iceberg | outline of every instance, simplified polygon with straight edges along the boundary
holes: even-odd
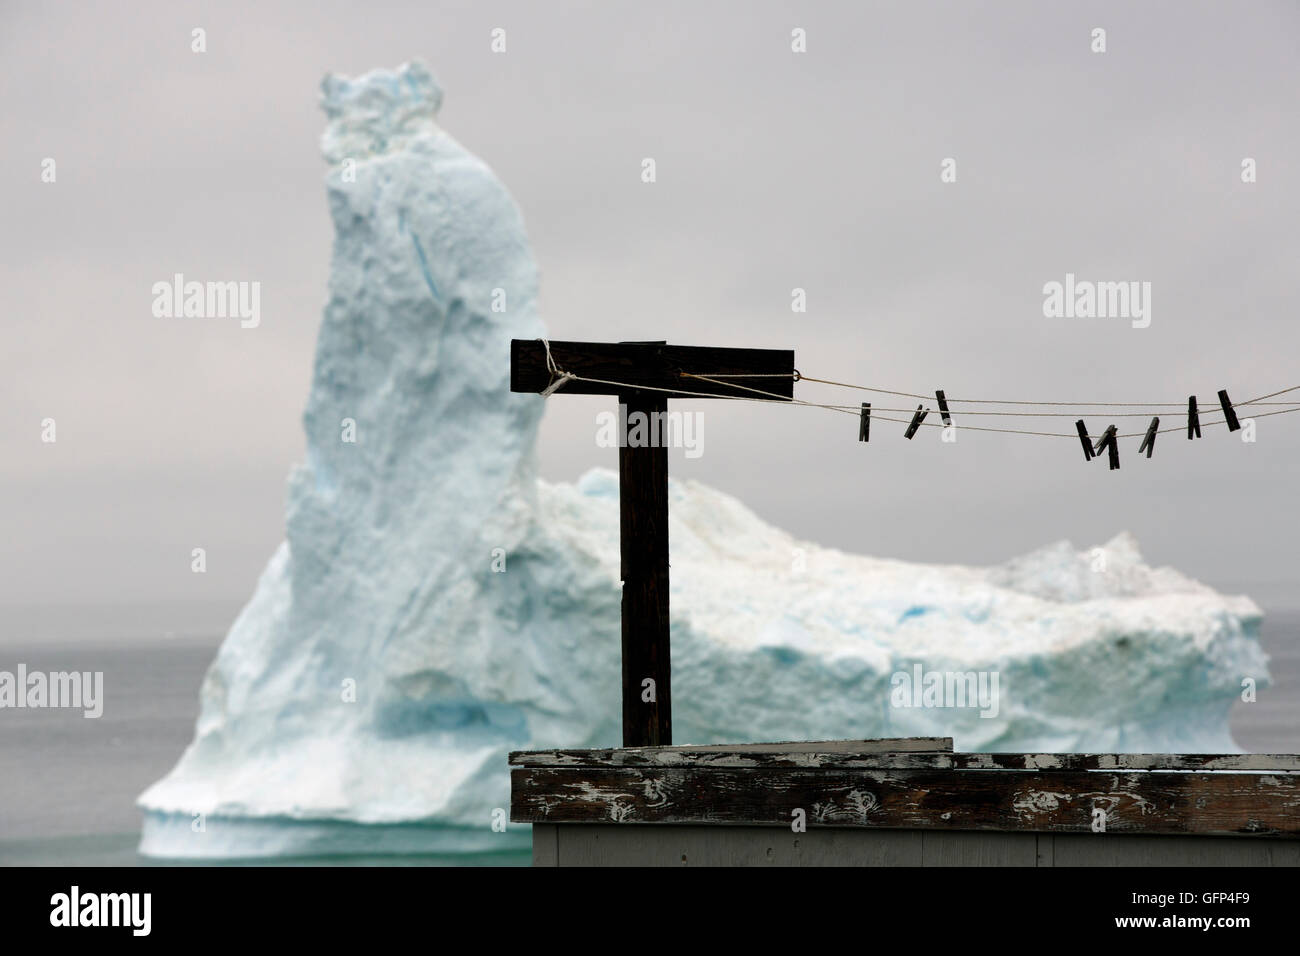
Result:
[[[308,456],[289,478],[286,534],[206,674],[194,739],[171,772],[141,795],[143,855],[174,858],[487,851],[528,844],[528,827],[497,828],[510,791],[505,755],[515,749],[616,746],[620,743],[620,604],[617,473],[593,469],[572,486],[539,480],[534,448],[545,399],[509,392],[509,341],[546,335],[537,309],[538,275],[519,210],[496,176],[436,123],[442,92],[426,68],[415,65],[323,81],[328,200],[336,233],[329,286],[304,420]],[[1059,543],[997,567],[932,566],[844,553],[807,543],[765,523],[736,499],[693,481],[670,482],[674,736],[680,744],[946,734],[963,750],[1233,752],[1227,715],[1245,677],[1267,682],[1258,608],[1248,598],[1225,596],[1168,568],[1150,568],[1127,533],[1089,550]],[[962,706],[909,685],[913,675],[996,675],[994,706]]]

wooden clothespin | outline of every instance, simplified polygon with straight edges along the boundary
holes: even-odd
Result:
[[[951,418],[945,395],[943,390],[937,390],[935,394],[944,425],[947,426],[951,425]]]
[[[1106,430],[1095,446],[1094,452],[1099,455],[1103,447],[1108,449],[1109,469],[1115,470],[1120,468],[1116,435],[1117,429],[1116,425],[1110,425]]]
[[[1084,421],[1081,419],[1076,422],[1076,428],[1078,432],[1085,456],[1085,461],[1090,461],[1094,456],[1091,440],[1088,435]]]
[[[871,403],[863,403],[861,406],[860,419],[859,442],[869,442],[869,437],[870,417]]]
[[[1225,415],[1228,426],[1230,432],[1239,430],[1241,427],[1226,390],[1218,390],[1218,397]]]
[[[1188,405],[1188,414],[1187,437],[1189,440],[1201,437],[1201,432],[1199,420],[1198,407],[1196,396],[1189,396]]]
[[[1151,458],[1157,433],[1159,422],[1159,417],[1153,417],[1141,445],[1138,450],[1139,455],[1145,450],[1147,458]]]
[[[912,419],[905,433],[905,438],[912,439],[929,411],[919,404],[917,410]]]

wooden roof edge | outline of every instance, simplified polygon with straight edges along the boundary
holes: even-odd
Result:
[[[585,755],[602,763],[609,762],[611,755],[620,754],[636,757],[644,756],[652,762],[656,755],[681,753],[686,754],[792,754],[796,753],[847,754],[938,752],[953,753],[953,737],[904,737],[838,740],[770,742],[733,744],[692,744],[631,748],[564,749],[532,751],[511,751],[508,762],[513,765],[528,765],[535,758],[545,759],[549,755],[566,755],[565,762],[569,764],[571,756]]]
[[[809,742],[790,745],[744,745],[575,750],[515,751],[508,756],[512,767],[617,767],[678,766],[787,769],[792,768],[892,769],[976,771],[1019,770],[1108,771],[1178,771],[1284,773],[1300,772],[1300,754],[1205,754],[1013,753],[1009,752],[955,753],[947,749],[871,749],[852,746],[866,742]],[[827,743],[845,745],[840,749],[825,749]],[[951,738],[914,738],[910,740],[947,740]]]

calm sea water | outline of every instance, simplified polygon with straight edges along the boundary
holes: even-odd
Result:
[[[13,671],[21,661],[32,671],[104,671],[106,705],[102,717],[89,721],[76,710],[0,710],[0,865],[131,865],[151,863],[136,854],[140,821],[134,798],[171,768],[192,737],[202,677],[235,610],[226,604],[208,608],[76,609],[19,612],[10,609],[0,621],[0,670]],[[1300,753],[1300,610],[1269,611],[1263,633],[1264,649],[1270,654],[1273,683],[1254,704],[1236,703],[1230,723],[1237,743],[1251,752]],[[294,865],[527,865],[527,851],[452,857],[427,856],[318,858],[278,862]]]

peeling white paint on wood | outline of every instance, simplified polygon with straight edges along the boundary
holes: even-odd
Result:
[[[792,809],[809,808],[810,826],[1077,833],[1090,832],[1094,808],[1106,810],[1107,833],[1246,834],[1258,837],[1300,838],[1300,775],[1292,772],[1159,770],[1098,771],[1095,766],[1054,768],[1034,759],[1037,769],[1014,769],[1036,755],[979,755],[999,762],[994,768],[858,767],[857,758],[838,755],[838,765],[813,767],[779,762],[782,755],[764,755],[755,768],[693,762],[680,766],[643,765],[549,766],[512,770],[512,819],[518,822],[749,825],[788,827]],[[885,755],[913,759],[928,755]]]

